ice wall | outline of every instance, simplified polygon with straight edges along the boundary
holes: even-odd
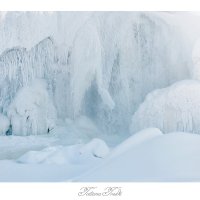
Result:
[[[93,120],[102,132],[117,134],[128,134],[128,129],[132,115],[144,98],[146,94],[155,89],[165,87],[174,82],[180,80],[190,77],[191,55],[188,54],[189,46],[184,35],[180,30],[178,25],[174,21],[176,14],[167,13],[141,12],[22,12],[9,12],[4,14],[0,21],[0,75],[0,109],[3,114],[7,114],[9,105],[10,105],[20,88],[29,84],[36,78],[43,78],[47,80],[49,96],[53,101],[57,111],[58,117],[63,119],[68,118],[74,119],[81,115],[85,115]]]

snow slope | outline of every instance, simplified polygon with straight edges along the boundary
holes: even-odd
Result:
[[[80,144],[67,146],[63,145],[57,145],[54,140],[48,143],[51,145],[41,149],[29,149],[24,153],[16,155],[10,160],[0,160],[0,181],[44,181],[73,181],[77,182],[120,181],[200,181],[200,136],[196,134],[177,132],[166,134],[155,128],[149,128],[141,131],[135,134],[111,150],[102,140],[96,139],[84,144]],[[25,145],[24,137],[14,136],[13,140]],[[35,136],[27,136],[26,142],[31,139],[33,141],[37,141],[37,144],[42,143],[38,138],[34,140]]]
[[[200,181],[200,157],[199,153],[200,149],[200,136],[192,134],[180,132],[176,132],[167,134],[160,135],[160,134],[150,139],[147,135],[147,139],[142,142],[138,145],[133,144],[135,143],[134,138],[127,139],[132,146],[128,145],[126,151],[123,147],[120,155],[118,152],[117,156],[112,157],[86,174],[74,179],[74,181],[87,181],[91,182],[96,181],[109,181],[113,182],[118,181],[164,181]],[[149,135],[154,134],[150,130]],[[141,136],[143,139],[143,134],[141,131]]]

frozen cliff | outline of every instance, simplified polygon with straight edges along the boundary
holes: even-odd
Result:
[[[9,118],[11,125],[13,120],[12,116],[15,111],[11,112],[11,108],[22,88],[28,88],[37,79],[44,79],[47,83],[45,96],[55,111],[52,115],[54,120],[57,117],[61,119],[69,118],[73,120],[82,115],[88,116],[102,132],[110,134],[128,134],[131,117],[145,97],[152,90],[165,87],[179,80],[192,78],[192,61],[191,52],[194,41],[182,30],[187,30],[184,20],[180,20],[182,14],[172,13],[150,12],[31,12],[8,12],[2,14],[0,20],[0,112]],[[45,129],[41,124],[41,131],[32,130],[30,134],[45,132],[48,127],[45,123]],[[17,131],[12,134],[28,135],[27,131]],[[38,119],[44,118],[43,113],[37,113]],[[24,124],[25,127],[33,125]]]

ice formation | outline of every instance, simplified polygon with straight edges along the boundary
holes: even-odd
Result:
[[[12,127],[12,135],[36,135],[48,133],[54,128],[56,120],[56,110],[47,91],[47,86],[45,80],[36,80],[29,86],[25,86],[20,89],[17,93],[14,99],[10,105],[8,109],[8,116],[10,120],[10,123]]]
[[[124,134],[128,134],[131,117],[141,102],[143,101],[146,94],[155,89],[165,87],[177,81],[191,77],[190,68],[192,61],[191,54],[187,53],[191,50],[191,44],[180,30],[179,23],[183,20],[177,21],[177,15],[172,13],[152,12],[8,12],[3,14],[0,23],[0,37],[1,41],[0,50],[0,111],[6,116],[9,112],[9,108],[21,88],[29,86],[33,80],[40,78],[45,79],[47,83],[48,94],[55,107],[59,118],[64,120],[68,118],[75,121],[79,116],[84,115],[92,119],[102,133]],[[25,131],[21,131],[18,127],[18,122],[14,121],[13,126],[15,130],[16,134],[33,134],[46,133],[46,126],[39,131],[26,132],[29,125],[23,122]]]
[[[91,152],[92,155],[99,158],[103,158],[107,156],[109,152],[109,148],[106,143],[103,140],[96,138],[92,140],[87,144],[81,148],[79,152],[81,153],[79,154],[83,154],[87,152]]]
[[[200,120],[199,116],[200,110],[200,82],[193,80],[184,80],[186,81],[181,81],[172,85],[172,86],[162,89],[156,90],[148,94],[144,102],[140,105],[138,109],[134,114],[132,118],[132,123],[130,128],[132,133],[136,132],[144,128],[153,127],[159,128],[161,130],[165,133],[179,131],[185,132],[196,133],[200,134]]]
[[[0,135],[5,135],[8,130],[9,130],[9,126],[10,124],[9,119],[5,116],[1,114],[0,115]]]

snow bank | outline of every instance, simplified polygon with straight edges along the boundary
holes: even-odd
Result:
[[[134,133],[142,129],[150,127],[155,127],[161,129],[165,133],[177,131],[196,133],[200,134],[200,120],[199,116],[200,110],[200,82],[193,80],[186,80],[173,84],[172,86],[162,89],[154,91],[148,94],[144,102],[140,105],[138,109],[134,114],[132,118],[132,123],[130,127],[130,132]]]
[[[21,163],[32,164],[81,164],[89,162],[98,158],[103,158],[109,153],[109,149],[105,142],[99,139],[93,139],[93,140],[86,144],[73,145],[69,146],[57,146],[49,147],[39,151],[30,151],[26,153],[19,158],[18,157],[17,162]]]
[[[26,153],[18,159],[17,158],[17,162],[21,163],[36,164],[43,163],[52,164],[63,164],[67,162],[67,159],[61,151],[60,152],[61,148],[62,147],[57,146],[51,147],[46,148],[41,151],[30,151]]]
[[[79,131],[85,131],[95,134],[99,133],[99,130],[98,129],[92,120],[87,117],[82,115],[83,116],[79,116],[74,122],[74,126],[75,126],[79,129],[81,130]]]
[[[103,140],[95,138],[96,139],[93,139],[87,144],[81,148],[79,152],[82,154],[87,153],[85,152],[89,152],[94,156],[99,158],[103,158],[107,156],[109,152],[109,149],[105,142]]]
[[[78,152],[80,148],[81,145],[71,145],[73,146],[68,146],[66,147],[62,146],[58,146],[48,147],[39,151],[30,151],[26,153],[19,158],[17,160],[18,163],[31,164],[57,164],[55,165],[69,164],[78,163],[78,161],[80,158],[80,156]]]
[[[165,181],[200,181],[200,157],[199,153],[200,149],[200,136],[193,134],[185,133],[181,133],[171,133],[149,139],[137,146],[134,145],[126,150],[122,154],[115,157],[112,157],[105,162],[90,171],[79,177],[74,179],[74,181],[87,181],[91,182],[98,181],[107,181],[111,182],[120,181]],[[133,138],[130,138],[130,143],[134,143]]]
[[[12,133],[15,135],[34,135],[45,134],[49,133],[53,129],[55,125],[56,115],[56,110],[50,97],[47,90],[47,86],[44,80],[35,80],[31,85],[23,87],[16,95],[8,110],[8,116],[10,119],[12,127]]]
[[[58,142],[58,139],[49,135],[33,136],[34,135],[25,137],[23,136],[14,136],[12,135],[8,137],[2,136],[0,136],[0,160],[7,159],[15,159],[22,155],[28,151],[35,150],[40,150],[48,146],[52,145],[57,142]]]
[[[156,137],[162,136],[163,134],[159,129],[155,128],[148,128],[143,130],[142,130],[136,133],[124,141],[112,150],[109,156],[109,158],[116,157],[120,155],[129,150],[129,149],[142,144],[142,143],[147,141]]]
[[[162,134],[157,128],[150,128],[137,133],[115,148],[102,159],[94,155],[95,143],[101,143],[101,149],[97,152],[105,152],[104,142],[95,140],[92,141],[87,144],[81,144],[69,146],[60,146],[56,145],[41,149],[32,149],[20,157],[16,161],[4,160],[0,160],[0,181],[80,181],[88,181],[92,182],[103,181],[114,181],[173,181],[200,181],[200,158],[199,154],[200,148],[200,136],[196,134],[192,134],[180,132],[176,132],[167,134]],[[31,137],[34,144],[40,141],[35,136],[22,137],[17,136],[5,137],[0,138],[7,140],[13,138],[13,142],[16,141],[21,144],[26,143],[24,140]],[[6,145],[5,140],[2,144]],[[7,149],[2,147],[1,149]]]
[[[4,115],[0,114],[0,135],[5,135],[9,128],[10,123],[8,118]]]

